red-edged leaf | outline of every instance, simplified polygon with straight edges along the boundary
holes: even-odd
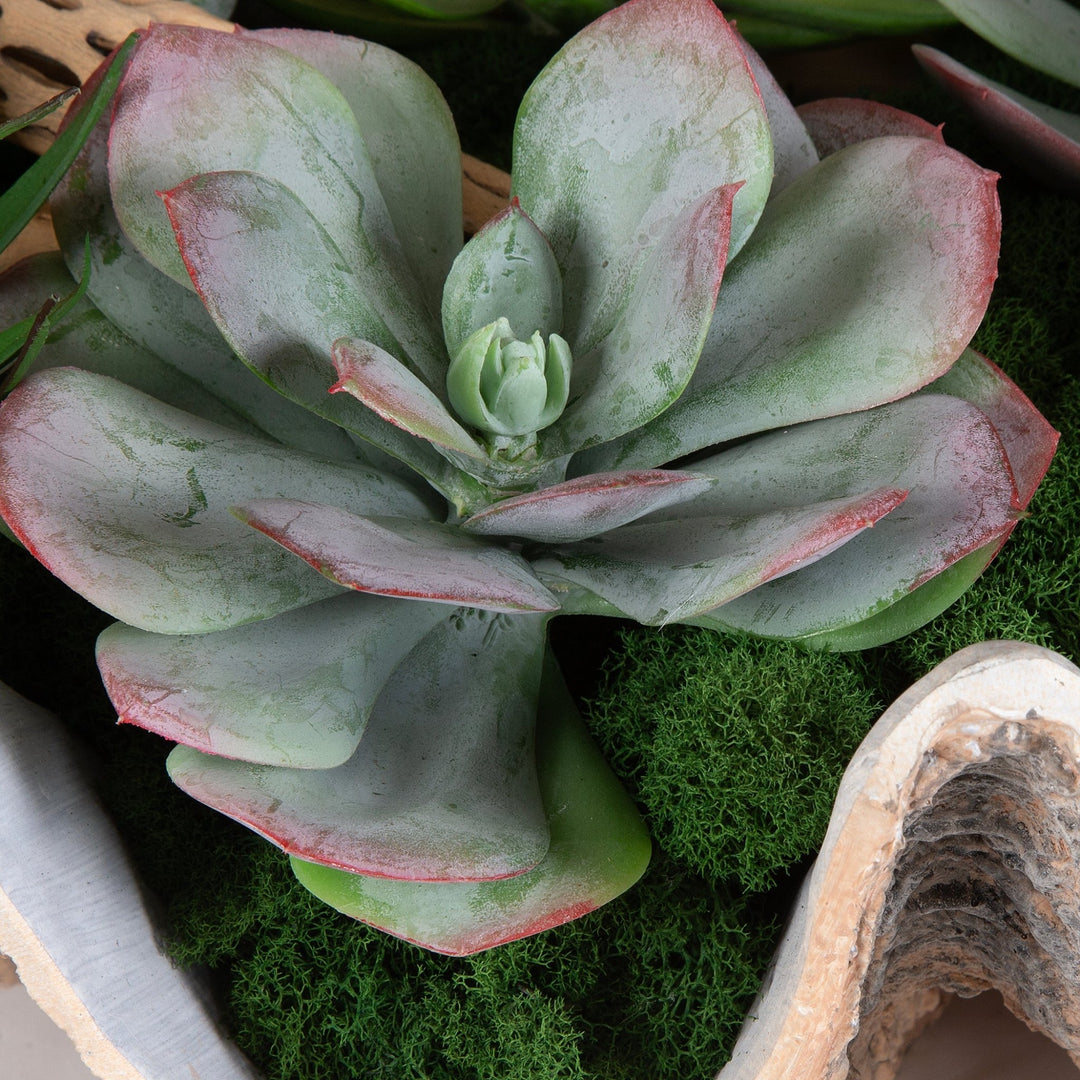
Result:
[[[991,138],[1001,145],[1024,169],[1046,183],[1072,191],[1080,190],[1080,117],[1042,104],[982,76],[935,49],[924,46],[913,46],[916,57],[924,68],[934,79],[968,108]]]
[[[911,136],[927,138],[943,144],[941,129],[910,113],[882,103],[860,98],[830,98],[817,100],[798,106],[797,111],[819,154],[824,157],[855,143],[882,136]]]
[[[201,299],[235,353],[277,392],[356,434],[409,465],[443,491],[453,490],[457,473],[433,447],[406,435],[348,396],[326,393],[333,374],[328,358],[332,341],[345,336],[376,342],[393,355],[426,356],[439,378],[445,377],[445,356],[435,363],[437,329],[432,318],[403,303],[391,278],[382,272],[378,251],[368,248],[355,266],[292,191],[270,177],[246,172],[220,172],[192,177],[163,196],[186,264]],[[414,345],[409,355],[402,341]]]
[[[333,33],[291,28],[267,28],[239,33],[278,45],[314,66],[339,89],[352,110],[371,159],[372,168],[396,234],[433,310],[437,309],[444,279],[462,240],[461,150],[450,110],[437,87],[421,68],[398,53],[373,41]]]
[[[747,434],[871,407],[915,391],[949,369],[967,345],[983,317],[997,272],[1001,224],[995,176],[944,144],[925,138],[889,137],[862,141],[822,160],[772,199],[748,244],[727,269],[706,343],[688,387],[670,408],[643,427],[579,457],[570,473],[660,465],[677,457]]]
[[[544,641],[544,617],[506,618],[472,610],[445,617],[411,652],[380,693],[357,751],[335,770],[274,768],[205,755],[186,747],[175,748],[167,762],[172,779],[189,794],[259,832],[287,852],[334,867],[365,874],[411,881],[474,881],[506,878],[534,867],[548,850],[549,833],[537,783],[534,733]]]
[[[1003,443],[1017,488],[1019,508],[1026,508],[1046,473],[1055,452],[1059,435],[1014,382],[990,360],[969,348],[947,374],[928,387],[927,391],[954,395],[977,405],[989,418]]]
[[[893,488],[876,489],[859,496],[741,517],[689,517],[635,524],[534,560],[534,567],[548,583],[583,587],[641,623],[656,624],[685,621],[727,602],[772,579],[816,562],[870,527],[904,501],[907,492]],[[688,516],[696,508],[685,507]]]
[[[734,203],[731,250],[736,252],[753,228],[767,197],[772,177],[771,141],[765,110],[737,37],[710,0],[684,0],[675,6],[662,0],[632,0],[604,14],[568,42],[535,79],[521,102],[514,133],[513,193],[549,240],[563,275],[564,335],[577,358],[608,334],[626,303],[641,259],[675,217],[720,185],[742,184]]]
[[[644,872],[650,856],[650,842],[637,811],[588,736],[558,672],[553,663],[545,665],[537,733],[537,762],[541,795],[552,839],[546,856],[532,871],[506,880],[472,884],[403,882],[364,877],[293,859],[293,868],[299,880],[319,897],[346,914],[429,949],[453,955],[467,955],[534,934],[588,914],[632,886]]]
[[[539,435],[538,442],[545,457],[553,458],[634,430],[668,408],[683,390],[694,371],[711,322],[725,268],[732,225],[732,209],[740,184],[715,188],[678,214],[665,228],[644,259],[625,304],[609,334],[587,352],[574,352],[569,404],[561,417]]]
[[[446,607],[418,602],[405,605],[389,598],[339,591],[335,596],[271,618],[210,634],[190,635],[151,634],[118,622],[103,632],[97,642],[97,660],[108,694],[121,720],[204,752],[261,764],[305,769],[332,768],[348,760],[360,739],[377,696],[393,669],[433,626],[446,618]]]
[[[420,438],[470,457],[487,459],[483,449],[456,420],[432,391],[393,356],[372,343],[350,338],[340,338],[332,344],[332,359],[339,381],[330,388],[330,393],[347,392],[377,413],[382,418]]]
[[[519,536],[542,542],[561,543],[586,539],[628,523],[650,512],[688,500],[712,486],[715,480],[690,473],[660,470],[640,470],[614,473],[594,474],[498,502],[462,522],[462,528],[477,534]]]
[[[426,501],[407,485],[374,470],[332,462],[227,429],[173,408],[113,380],[72,368],[56,368],[36,373],[17,387],[0,408],[0,511],[11,528],[44,565],[92,603],[125,622],[158,633],[204,633],[279,614],[335,593],[327,581],[235,521],[228,508],[247,499],[309,496],[337,502],[361,513],[428,516]]]
[[[1004,540],[1020,513],[1016,489],[1002,443],[986,416],[969,402],[939,394],[920,394],[869,412],[823,420],[766,436],[695,466],[725,481],[701,500],[770,507],[869,482],[889,482],[910,490],[905,505],[825,559],[760,587],[705,616],[705,620],[767,636],[799,638],[839,629],[870,618],[980,547]]]
[[[286,51],[253,38],[199,27],[157,24],[144,31],[115,98],[109,140],[109,173],[114,205],[121,224],[145,258],[179,282],[188,282],[169,223],[157,195],[194,175],[222,170],[252,170],[276,177],[300,198],[350,257],[357,252],[353,242],[362,219],[377,215],[368,201],[375,201],[381,222],[386,217],[354,115],[339,91],[313,67]]]
[[[233,507],[235,515],[299,556],[335,582],[362,591],[507,612],[556,611],[559,604],[539,582],[520,556],[448,525],[389,517],[359,517],[336,507],[288,499],[253,500]]]

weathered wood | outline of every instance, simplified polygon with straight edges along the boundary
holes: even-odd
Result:
[[[721,1080],[893,1080],[908,1044],[940,1011],[949,993],[968,997],[990,988],[999,990],[1012,1013],[1059,1045],[1080,1066],[1080,670],[1061,657],[1033,646],[993,641],[962,650],[905,693],[881,718],[855,755],[842,783],[822,851],[804,885],[765,987]]]
[[[0,113],[5,119],[23,114],[71,85],[81,85],[102,61],[131,31],[148,26],[152,22],[170,22],[230,30],[233,24],[180,0],[4,0],[0,14]],[[42,153],[55,137],[59,118],[55,112],[41,122],[19,133],[18,140],[36,153]]]
[[[0,685],[0,951],[14,959],[20,979],[35,1000],[71,1038],[90,1069],[105,1080],[174,1080],[186,1076],[218,1080],[254,1080],[257,1074],[231,1043],[221,1038],[211,1016],[206,995],[195,980],[173,968],[157,948],[155,928],[115,830],[93,797],[76,749],[54,717]]]
[[[470,155],[462,154],[464,230],[466,235],[471,235],[478,231],[482,225],[507,207],[510,196],[510,175]]]

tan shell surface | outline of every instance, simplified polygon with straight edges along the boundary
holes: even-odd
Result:
[[[841,786],[823,849],[803,888],[767,983],[721,1080],[780,1080],[786,1078],[893,1080],[910,1041],[938,1014],[950,995],[970,996],[996,988],[1013,1014],[1060,1046],[1080,1064],[1080,670],[1061,657],[1037,647],[1009,642],[988,642],[960,651],[911,688],[883,715],[853,758]]]

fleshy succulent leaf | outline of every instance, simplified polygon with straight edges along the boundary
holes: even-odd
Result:
[[[761,511],[844,489],[853,482],[890,484],[910,490],[902,512],[891,514],[824,560],[766,584],[717,610],[715,625],[746,630],[760,635],[798,638],[836,630],[870,618],[978,548],[1001,541],[1014,526],[1020,510],[1015,487],[1001,441],[984,414],[970,403],[946,395],[918,395],[864,413],[830,418],[764,436],[694,466],[711,475],[722,475],[725,482],[699,498],[706,511],[716,512],[730,499],[738,506]]]
[[[764,583],[822,558],[870,527],[904,501],[907,491],[886,487],[860,496],[734,518],[692,517],[634,524],[537,558],[534,565],[540,576],[554,587],[568,583],[585,588],[641,623],[654,625],[688,620],[726,603]]]
[[[359,747],[346,763],[334,769],[269,768],[177,747],[168,761],[171,778],[189,794],[240,821],[301,858],[358,873],[411,881],[464,882],[507,878],[533,868],[548,851],[549,832],[537,782],[535,736],[545,619],[460,611],[445,619],[419,642],[379,695]]]
[[[339,584],[363,591],[506,612],[555,611],[559,604],[536,579],[523,559],[506,549],[493,547],[453,526],[405,518],[356,516],[338,507],[294,499],[262,499],[238,504],[233,510],[239,518],[300,557]]]
[[[1038,70],[1080,87],[1080,11],[1065,0],[939,0],[942,6],[971,29],[1009,55]]]
[[[171,228],[157,195],[198,174],[227,170],[259,171],[285,184],[351,257],[360,219],[384,210],[353,112],[339,91],[315,68],[285,50],[253,38],[200,28],[158,24],[143,34],[116,96],[109,145],[109,170],[113,200],[120,223],[146,259],[180,283],[187,284],[187,274],[177,251]],[[222,129],[231,133],[226,140],[217,136]],[[369,193],[377,206],[367,207]]]
[[[314,67],[286,50],[249,35],[238,36],[194,27],[155,26],[141,39],[117,96],[109,142],[108,163],[113,203],[122,226],[145,257],[184,285],[190,271],[178,253],[172,212],[166,214],[159,196],[204,173],[254,173],[286,190],[329,237],[343,260],[363,282],[365,297],[414,361],[431,377],[442,371],[442,346],[435,317],[421,295],[416,276],[398,240],[357,121],[341,92]],[[290,265],[288,260],[278,264],[258,262],[248,270],[262,284],[271,265],[277,274]],[[317,307],[321,294],[297,293],[293,300]],[[217,136],[221,128],[237,134],[226,140]],[[357,331],[358,336],[379,341],[371,332]],[[207,213],[223,212],[212,200]]]
[[[963,594],[983,572],[1001,546],[1000,539],[995,540],[969,553],[935,576],[868,618],[799,638],[799,643],[808,648],[824,651],[852,651],[870,649],[893,641],[920,628],[943,612]],[[735,626],[725,627],[722,608],[707,615],[707,625],[717,628],[735,630]]]
[[[802,118],[760,56],[746,40],[739,39],[765,106],[773,144],[774,174],[769,194],[772,198],[798,176],[817,163],[819,154]]]
[[[98,636],[97,660],[107,690],[121,720],[204,752],[266,765],[308,769],[329,769],[348,761],[356,748],[380,690],[395,667],[431,628],[447,617],[445,607],[416,603],[405,607],[385,598],[344,592],[279,616],[206,635],[152,634],[118,622]]]
[[[917,45],[912,48],[921,65],[941,86],[965,105],[990,136],[1035,176],[1047,183],[1073,191],[1080,191],[1080,116],[1044,104],[980,75],[937,50]]]
[[[454,357],[447,372],[446,389],[451,405],[458,416],[475,428],[489,443],[496,455],[505,454],[515,461],[525,451],[535,455],[536,432],[547,427],[560,416],[568,401],[572,358],[568,345],[560,335],[552,334],[545,340],[539,329],[525,340],[518,339],[506,317],[500,317],[470,334]]]
[[[445,276],[462,243],[462,209],[460,144],[450,111],[437,86],[415,63],[373,41],[361,41],[338,34],[275,28],[238,33],[280,46],[314,66],[338,88],[354,113],[394,230],[410,266],[422,284],[423,295],[430,311],[438,313]]]
[[[506,318],[519,339],[525,340],[538,331],[545,338],[562,330],[562,285],[559,270],[547,240],[515,199],[507,209],[488,222],[469,242],[456,258],[447,278],[442,296],[442,322],[447,353],[454,358],[466,340],[476,331],[500,318]]]
[[[925,138],[896,137],[866,140],[824,159],[771,201],[750,243],[728,268],[708,338],[689,388],[667,412],[623,439],[583,455],[574,473],[621,467],[651,467],[734,437],[880,404],[916,390],[944,372],[957,359],[982,319],[996,274],[1001,221],[994,176],[946,146]]]
[[[557,457],[614,438],[639,427],[669,407],[684,390],[693,373],[713,315],[729,245],[733,197],[737,198],[738,185],[728,185],[707,193],[668,222],[662,237],[649,249],[626,304],[610,333],[585,355],[575,354],[571,378],[570,400],[562,416],[539,436],[539,444],[546,457]]]
[[[86,234],[90,234],[92,260],[88,296],[105,317],[134,341],[203,386],[249,424],[286,445],[341,460],[364,460],[354,440],[274,391],[238,363],[198,297],[146,262],[120,227],[111,204],[106,163],[108,125],[102,122],[94,129],[71,171],[58,187],[50,203],[57,238],[71,274],[80,272]],[[188,401],[156,394],[169,404],[189,409]],[[109,350],[108,342],[99,339],[97,349],[103,354]]]
[[[204,385],[164,362],[158,354],[132,340],[84,298],[52,332],[32,365],[34,370],[70,365],[117,379],[151,396],[208,420],[254,434],[259,430],[207,390]],[[76,286],[58,251],[39,253],[22,260],[0,276],[0,325],[8,326],[33,313],[44,296],[69,294]]]
[[[351,338],[341,338],[333,343],[331,356],[339,381],[330,388],[330,393],[347,392],[389,422],[424,440],[465,455],[483,460],[486,456],[484,450],[448,411],[440,399],[418,378],[389,354],[372,343]]]
[[[461,528],[479,535],[511,535],[546,543],[563,543],[582,540],[625,524],[658,509],[692,499],[716,483],[713,479],[689,473],[663,470],[642,470],[618,473],[596,474],[547,487],[539,491],[499,501],[462,522]]]
[[[171,633],[202,633],[277,614],[333,594],[336,587],[235,520],[228,507],[251,497],[323,497],[356,510],[428,516],[426,502],[399,481],[361,468],[332,463],[218,426],[176,410],[111,379],[69,368],[42,371],[19,385],[0,407],[0,512],[16,535],[53,573],[111,615],[143,629]]]
[[[1003,444],[1017,489],[1018,504],[1021,509],[1026,508],[1047,471],[1056,450],[1058,434],[1013,381],[999,368],[988,359],[969,347],[948,372],[926,388],[923,392],[947,394],[973,403],[989,418]]]
[[[840,97],[815,100],[799,106],[797,112],[820,155],[825,157],[855,143],[871,138],[890,136],[911,136],[928,138],[940,143],[944,142],[940,128],[910,113],[886,104],[865,99]]]
[[[327,351],[331,341],[345,335],[365,338],[406,359],[427,357],[427,377],[442,380],[446,364],[432,359],[442,351],[431,320],[402,302],[395,283],[382,268],[376,251],[362,233],[356,242],[364,250],[351,259],[293,191],[272,177],[248,171],[223,171],[192,177],[162,195],[189,275],[204,303],[233,347],[245,355],[272,350],[290,336],[267,311],[282,310],[305,331]],[[251,300],[232,275],[245,271],[253,279],[248,288],[262,299],[251,311],[244,307]]]
[[[200,295],[228,343],[249,366],[285,396],[359,435],[390,455],[404,461],[444,491],[453,491],[457,472],[432,448],[406,435],[345,395],[330,396],[332,342],[341,337],[354,337],[373,342],[400,356],[403,351],[365,291],[368,280],[357,276],[332,239],[289,190],[267,177],[249,173],[217,173],[191,179],[167,194],[166,201],[185,260]],[[378,288],[389,304],[385,281]]]
[[[650,857],[650,843],[637,811],[589,738],[554,663],[547,663],[543,674],[537,730],[537,765],[542,800],[550,830],[550,846],[544,859],[531,871],[506,880],[481,883],[413,883],[361,877],[293,858],[293,870],[300,881],[317,896],[346,914],[432,950],[455,955],[467,955],[539,932],[586,914],[628,889],[643,873]]]
[[[721,184],[744,184],[735,201],[730,250],[738,251],[759,216],[771,185],[772,153],[766,113],[735,34],[709,0],[689,0],[675,8],[658,0],[632,0],[598,19],[564,46],[539,75],[523,98],[514,133],[513,194],[548,238],[563,275],[564,335],[575,357],[593,348],[610,330],[626,305],[641,256],[664,234],[671,219]]]

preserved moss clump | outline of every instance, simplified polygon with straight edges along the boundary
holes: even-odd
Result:
[[[821,845],[837,786],[847,762],[883,706],[861,658],[803,651],[797,647],[746,638],[723,637],[690,628],[639,632],[636,628],[623,631],[619,650],[611,657],[604,691],[593,704],[592,716],[607,755],[621,774],[631,777],[653,838],[671,856],[712,881],[735,883],[752,893],[769,888],[792,866]]]

